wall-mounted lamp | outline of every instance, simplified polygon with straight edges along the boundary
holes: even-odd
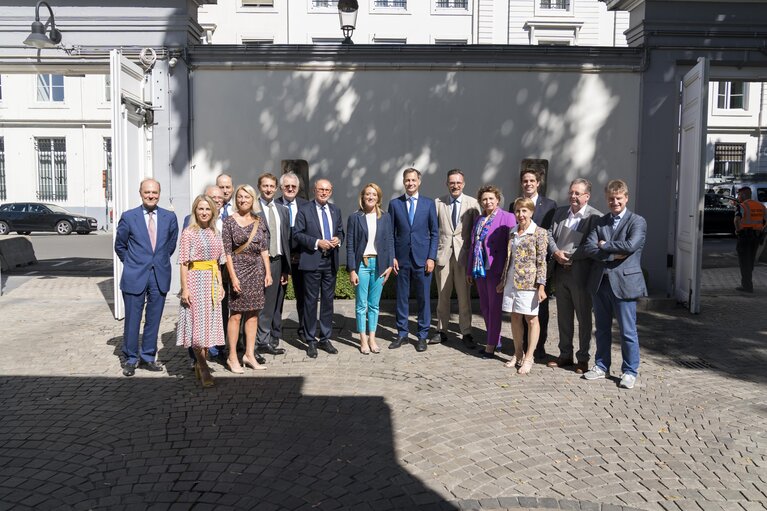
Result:
[[[344,36],[343,44],[353,44],[351,36],[356,26],[356,21],[359,8],[357,0],[338,0],[338,7],[341,29]]]
[[[54,48],[62,41],[62,34],[55,26],[54,14],[49,4],[44,1],[38,1],[35,10],[35,20],[31,26],[31,33],[22,44],[40,49],[47,48]],[[50,15],[45,24],[40,22],[39,10],[42,4],[48,9]],[[46,35],[46,28],[50,25],[49,35]]]

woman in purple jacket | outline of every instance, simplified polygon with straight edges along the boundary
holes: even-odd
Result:
[[[510,230],[517,224],[515,216],[499,207],[502,193],[500,189],[493,185],[486,185],[479,189],[477,197],[483,212],[477,219],[473,228],[467,268],[467,280],[469,284],[476,283],[479,293],[481,312],[486,324],[487,342],[482,357],[493,358],[496,348],[500,345],[502,316],[502,304],[503,294],[497,292],[496,288],[501,281],[503,270],[506,265],[507,245]]]

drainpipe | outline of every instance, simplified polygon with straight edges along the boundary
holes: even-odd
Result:
[[[765,97],[765,82],[761,82],[760,87],[760,107],[758,116],[757,137],[757,172],[762,172],[762,159],[763,150],[762,145],[763,133],[764,109]],[[763,149],[767,152],[767,148]]]

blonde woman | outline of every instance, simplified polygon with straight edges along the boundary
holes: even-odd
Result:
[[[355,286],[356,323],[360,338],[360,353],[365,354],[381,352],[376,340],[376,331],[378,322],[380,297],[384,285],[392,271],[394,248],[393,233],[389,214],[381,210],[382,190],[376,183],[369,183],[360,191],[358,204],[360,209],[349,216],[347,223],[347,267],[351,284]]]
[[[259,365],[255,357],[255,346],[259,312],[264,307],[265,297],[264,289],[272,284],[269,254],[269,235],[265,223],[261,221],[254,209],[257,195],[252,186],[246,184],[238,186],[235,192],[235,211],[224,220],[222,237],[226,258],[226,263],[231,285],[231,293],[229,298],[230,318],[227,326],[228,334],[228,353],[227,366],[231,372],[240,374],[244,372],[238,360],[236,347],[240,324],[244,316],[246,342],[243,365],[256,369],[266,369],[266,365]]]
[[[214,382],[206,361],[207,350],[214,346],[224,344],[224,337],[221,302],[224,296],[220,268],[225,259],[223,244],[216,231],[217,207],[210,198],[200,195],[193,201],[190,225],[182,233],[179,250],[181,301],[177,331],[177,345],[192,348],[196,359],[195,372],[197,378],[205,388],[213,386]]]
[[[535,348],[540,334],[540,326],[538,320],[538,305],[547,298],[545,291],[547,263],[548,237],[547,231],[536,225],[532,218],[535,207],[531,198],[521,197],[514,201],[514,211],[518,226],[510,231],[507,249],[507,258],[501,282],[496,290],[503,293],[502,311],[511,313],[512,332],[516,354],[505,365],[513,369],[521,359],[521,364],[518,370],[518,374],[528,374],[533,366]],[[527,353],[523,354],[523,320],[528,324],[528,344]]]

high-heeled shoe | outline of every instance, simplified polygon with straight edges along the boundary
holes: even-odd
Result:
[[[380,347],[377,345],[370,345],[369,348],[370,348],[370,352],[374,354],[379,354],[380,352]]]
[[[225,364],[228,370],[233,373],[238,374],[244,374],[244,371],[242,367],[238,365],[240,367],[232,366],[231,362],[227,359]]]
[[[372,352],[371,351],[370,347],[366,344],[360,346],[360,353],[364,355],[368,355]]]
[[[266,365],[259,364],[256,362],[248,360],[246,357],[243,357],[243,365],[254,370],[265,370],[267,369]]]
[[[213,387],[215,383],[213,378],[210,372],[208,371],[201,371],[201,383],[203,388],[206,388]]]
[[[195,364],[194,367],[195,374],[196,378],[198,381],[201,380],[201,376],[199,364]]]
[[[518,367],[517,364],[517,359],[516,355],[513,355],[509,361],[508,361],[504,364],[506,368],[513,368]]]
[[[528,359],[524,359],[522,363],[517,372],[519,374],[524,375],[529,374],[530,371],[533,365],[534,359],[533,357],[532,357]]]

